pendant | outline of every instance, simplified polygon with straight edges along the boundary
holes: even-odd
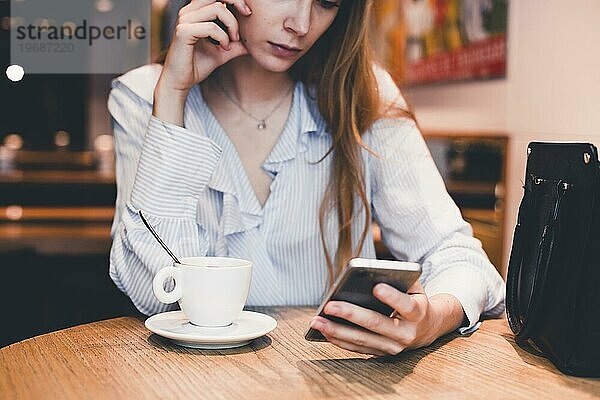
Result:
[[[257,129],[260,130],[265,130],[267,126],[266,127],[266,123],[265,120],[261,120],[257,126]]]

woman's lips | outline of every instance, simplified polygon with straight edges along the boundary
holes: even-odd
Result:
[[[296,56],[302,51],[299,49],[294,49],[283,45],[270,42],[268,42],[271,48],[274,55],[283,58],[291,58]]]

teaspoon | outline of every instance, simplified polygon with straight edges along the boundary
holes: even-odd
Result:
[[[138,213],[141,219],[144,224],[159,243],[166,251],[169,255],[176,263],[181,264],[181,263],[174,254],[168,247],[161,239],[156,232],[147,221],[144,217],[141,210],[140,209]]]

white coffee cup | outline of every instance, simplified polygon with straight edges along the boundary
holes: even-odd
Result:
[[[229,325],[241,314],[249,292],[251,280],[252,263],[246,260],[224,257],[190,257],[180,259],[181,264],[177,263],[162,269],[156,274],[153,280],[153,291],[158,300],[167,304],[178,302],[181,309],[192,324],[207,327],[220,327]],[[168,293],[164,290],[164,282],[171,277],[175,283],[174,289]]]

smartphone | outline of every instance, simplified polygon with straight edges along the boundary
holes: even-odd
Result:
[[[373,287],[379,283],[385,283],[403,292],[407,291],[415,282],[421,274],[421,264],[411,262],[354,258],[348,264],[341,274],[336,280],[317,311],[317,315],[339,323],[352,326],[357,326],[346,320],[324,314],[323,309],[328,302],[333,300],[349,302],[362,307],[367,308],[388,316],[394,311],[390,306],[379,301],[373,294]],[[325,337],[317,329],[309,328],[305,334],[305,339],[311,341],[326,341]]]
[[[220,20],[218,19],[214,19],[216,20],[211,21],[215,23],[229,35],[228,27]],[[208,39],[212,44],[216,45],[220,45],[219,41],[212,38],[213,37],[208,37]],[[227,4],[227,8],[235,15],[234,11],[235,7],[231,4]]]

